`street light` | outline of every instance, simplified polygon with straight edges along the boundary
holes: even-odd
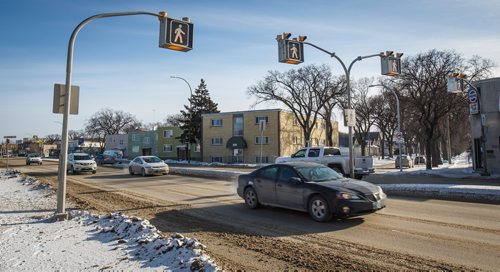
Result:
[[[373,84],[375,85],[370,85],[367,87],[379,87],[379,86],[389,90],[394,95],[396,99],[397,113],[397,120],[398,126],[397,128],[399,137],[401,134],[401,127],[400,114],[399,99],[395,91],[383,84]],[[399,153],[399,162],[400,172],[404,171],[403,170],[402,157],[402,139],[397,139],[398,143]]]
[[[343,61],[337,56],[335,52],[330,52],[314,44],[305,41],[308,36],[300,36],[289,41],[291,34],[286,32],[281,35],[277,35],[276,39],[278,42],[279,54],[280,62],[292,64],[298,64],[303,62],[304,58],[301,46],[296,47],[296,43],[309,45],[329,55],[337,60],[341,65],[345,73],[346,79],[346,87],[348,94],[348,102],[347,109],[350,113],[349,116],[355,116],[351,104],[350,72],[355,62],[368,58],[377,57],[381,57],[382,69],[383,75],[394,76],[399,74],[401,70],[400,59],[403,53],[396,53],[395,57],[392,51],[381,52],[377,54],[363,56],[359,56],[353,60],[347,68]],[[349,131],[349,146],[350,168],[350,177],[354,179],[354,163],[353,138],[353,127],[356,124],[348,123]]]
[[[156,17],[161,21],[167,17],[165,12],[154,13],[150,12],[135,11],[133,12],[128,12],[106,13],[94,15],[80,22],[71,34],[68,45],[66,69],[65,91],[64,102],[64,109],[63,114],[61,151],[60,155],[58,173],[57,207],[54,217],[57,220],[67,219],[68,215],[65,211],[66,180],[68,144],[68,121],[70,112],[71,90],[72,71],[73,61],[73,51],[76,38],[80,30],[87,24],[95,19],[121,16],[140,15],[148,15]]]
[[[188,129],[188,139],[186,144],[187,148],[187,152],[188,164],[190,164],[190,138],[189,140],[190,132],[192,130]],[[170,76],[170,78],[174,78],[182,80],[188,85],[190,91],[191,97],[193,96],[192,89],[190,85],[187,80],[181,77],[175,76]],[[189,99],[190,105],[190,116],[192,113],[192,106],[191,99]]]

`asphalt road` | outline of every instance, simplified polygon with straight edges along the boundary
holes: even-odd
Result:
[[[260,236],[278,238],[283,241],[306,242],[312,246],[329,250],[333,244],[340,242],[359,251],[360,258],[372,258],[374,262],[390,262],[392,258],[408,258],[408,262],[433,261],[423,270],[442,270],[441,263],[453,265],[455,269],[464,269],[497,271],[500,266],[500,207],[496,205],[448,201],[401,198],[389,199],[385,209],[374,214],[328,223],[318,223],[311,220],[307,214],[275,208],[264,208],[256,210],[249,210],[244,207],[243,202],[236,194],[235,181],[216,180],[174,175],[146,177],[130,176],[126,170],[100,167],[97,174],[69,175],[69,179],[112,190],[128,191],[154,198],[182,204],[182,212],[187,215],[205,220],[206,224],[188,227],[182,231],[218,231],[218,225],[226,229],[237,229],[239,233],[250,233]],[[45,162],[43,166],[25,166],[19,167],[24,172],[55,172],[57,164]]]

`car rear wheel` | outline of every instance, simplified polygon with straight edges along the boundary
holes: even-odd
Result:
[[[322,196],[318,195],[316,195],[311,198],[309,202],[308,209],[310,216],[316,221],[321,222],[325,222],[329,221],[332,217],[332,214],[329,206],[327,202]]]
[[[246,208],[254,209],[258,207],[259,206],[258,197],[256,191],[251,187],[250,187],[246,189],[244,193],[245,205],[248,207]]]

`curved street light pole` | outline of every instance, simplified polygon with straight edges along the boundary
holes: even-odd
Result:
[[[175,76],[171,76],[169,77],[174,78],[182,80],[188,85],[190,91],[191,97],[193,96],[192,89],[190,85],[187,80],[181,77]],[[188,134],[188,140],[186,144],[187,146],[187,152],[188,164],[190,164],[190,141],[189,137],[190,135]],[[192,105],[191,100],[189,100],[190,104],[190,114],[192,114]],[[190,130],[188,130],[188,132],[189,134]]]
[[[370,85],[367,87],[375,87],[380,86],[386,89],[387,89],[394,95],[396,99],[397,113],[397,125],[398,134],[401,135],[401,130],[400,111],[400,106],[399,99],[396,92],[392,89],[383,84],[373,84],[375,85]],[[403,170],[402,159],[402,144],[399,140],[398,142],[399,154],[399,164],[400,172],[404,171]]]
[[[135,15],[147,15],[154,16],[160,19],[164,18],[167,14],[165,12],[155,13],[149,12],[136,11],[130,12],[107,13],[99,14],[89,17],[81,22],[73,31],[69,40],[67,56],[66,77],[65,86],[64,111],[62,129],[62,139],[58,174],[57,209],[54,217],[58,220],[62,219],[66,219],[68,215],[65,212],[66,177],[67,166],[68,138],[68,119],[70,111],[69,105],[71,94],[71,86],[73,59],[73,51],[76,38],[80,30],[91,21],[97,19],[111,17]]]
[[[350,64],[348,69],[342,60],[333,52],[330,52],[318,46],[308,42],[303,41],[303,43],[311,46],[321,51],[326,53],[332,57],[338,60],[342,67],[345,73],[346,79],[346,86],[348,93],[348,106],[347,104],[348,109],[352,109],[351,100],[350,74],[352,68],[355,62],[360,61],[364,59],[374,57],[378,57],[376,56],[382,57],[384,53],[375,54],[364,56],[359,56],[353,60]],[[353,178],[355,177],[354,172],[354,162],[353,137],[353,127],[349,126],[349,147],[350,169],[350,177]]]

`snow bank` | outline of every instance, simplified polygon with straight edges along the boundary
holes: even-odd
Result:
[[[106,270],[127,271],[200,271],[220,271],[214,261],[204,253],[205,246],[194,239],[175,234],[165,237],[152,225],[146,220],[117,213],[106,215],[94,215],[84,211],[74,210],[70,211],[70,220],[56,222],[52,218],[56,205],[56,196],[53,189],[40,183],[34,178],[21,176],[18,171],[1,171],[0,179],[0,271],[79,271],[83,270],[94,271]]]

